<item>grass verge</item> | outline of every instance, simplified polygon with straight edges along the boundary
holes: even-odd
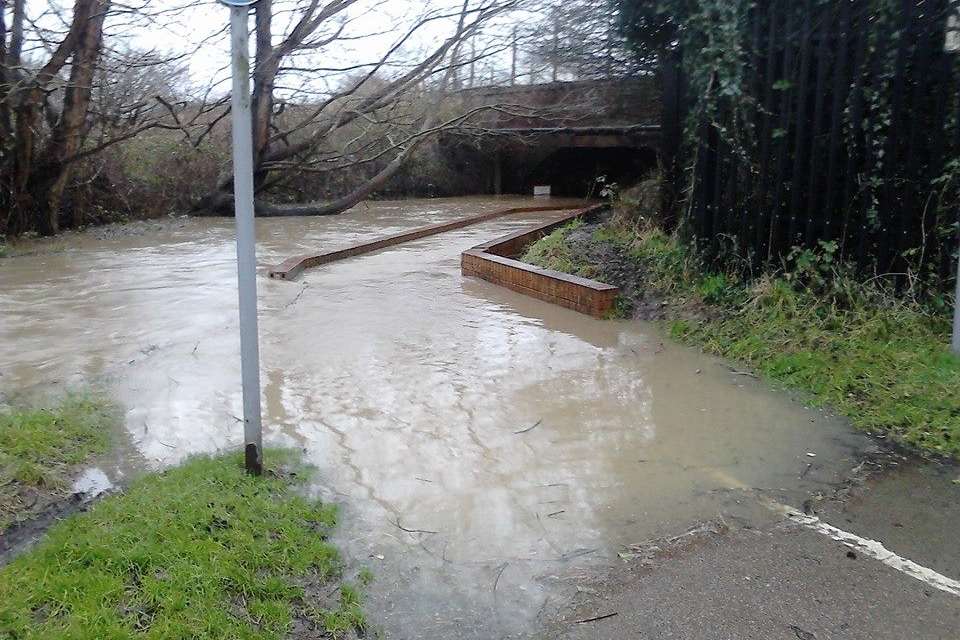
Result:
[[[701,347],[708,352],[748,364],[769,378],[807,393],[814,403],[830,406],[850,418],[855,426],[920,451],[960,459],[960,359],[949,352],[950,319],[943,309],[898,297],[874,281],[861,282],[833,258],[834,247],[825,242],[820,252],[796,252],[782,272],[747,281],[705,269],[685,245],[656,229],[615,217],[591,230],[590,243],[614,247],[617,256],[626,256],[647,285],[623,309],[651,303],[667,311],[661,316],[672,338]],[[604,254],[594,250],[586,251],[570,240],[584,234],[585,229],[562,228],[529,248],[523,259],[537,265],[573,273],[610,273],[604,264],[591,264],[590,257]],[[619,286],[617,276],[606,281]]]
[[[44,505],[63,497],[69,487],[68,476],[80,465],[108,448],[111,436],[113,418],[109,404],[93,395],[74,394],[68,396],[53,408],[0,409],[0,534],[13,523],[30,517]]]
[[[283,469],[268,471],[261,479],[246,475],[240,455],[192,458],[179,467],[140,479],[123,493],[103,499],[87,513],[75,515],[53,527],[41,543],[0,570],[0,638],[62,638],[251,639],[339,637],[365,627],[358,587],[336,583],[341,569],[337,551],[326,539],[336,520],[335,508],[298,495],[295,487],[306,475],[291,452],[270,452],[268,459],[285,461]]]

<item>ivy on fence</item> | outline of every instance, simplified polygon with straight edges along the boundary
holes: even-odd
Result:
[[[957,0],[704,0],[669,4],[676,30],[674,55],[679,61],[681,95],[663,122],[668,129],[672,118],[682,133],[676,156],[687,186],[674,206],[685,227],[709,256],[723,261],[733,255],[758,265],[778,262],[795,247],[818,247],[824,242],[837,242],[839,256],[880,273],[908,273],[939,289],[949,279],[957,248],[960,159],[960,109],[957,54],[945,49],[949,15],[957,10]]]

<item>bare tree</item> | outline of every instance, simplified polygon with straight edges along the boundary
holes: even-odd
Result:
[[[530,65],[535,69],[540,69],[554,81],[562,77],[569,79],[606,79],[650,73],[655,67],[653,60],[639,55],[631,50],[621,32],[620,3],[612,0],[543,0],[536,9],[538,17],[524,39],[524,47]]]
[[[280,5],[279,0],[261,0],[255,5],[256,55],[253,77],[253,120],[255,179],[259,195],[256,205],[257,215],[328,215],[344,211],[383,186],[395,174],[427,137],[445,128],[462,125],[472,114],[460,113],[444,119],[440,112],[457,68],[472,64],[478,57],[491,55],[489,46],[462,56],[464,43],[497,17],[518,5],[518,0],[463,0],[459,6],[429,8],[404,28],[377,58],[337,68],[313,64],[328,48],[365,37],[348,31],[357,0],[331,0],[322,6],[319,0],[296,0],[285,5],[285,12],[296,16],[290,27],[279,39],[273,27]],[[339,170],[373,161],[370,154],[384,166],[360,185],[333,201],[281,206],[265,201],[264,193],[300,170],[335,167]],[[297,100],[285,100],[278,106],[277,92],[287,79],[301,82],[352,71],[359,72],[334,90],[323,93],[301,88],[296,93]],[[225,175],[213,191],[200,201],[198,209],[229,214],[232,202],[230,177]],[[447,34],[417,56],[411,56],[410,47],[425,30],[446,25]],[[287,103],[296,105],[287,114]]]
[[[29,230],[51,235],[59,230],[65,192],[79,162],[153,127],[180,128],[173,104],[161,94],[148,97],[131,85],[118,91],[120,75],[139,74],[166,61],[148,53],[124,58],[105,44],[105,26],[111,16],[147,15],[128,5],[114,10],[113,0],[74,0],[71,12],[60,15],[53,4],[39,16],[27,16],[27,0],[0,0],[0,145],[0,234],[17,234]]]

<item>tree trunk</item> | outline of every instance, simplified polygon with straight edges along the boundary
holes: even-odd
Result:
[[[276,136],[273,109],[273,89],[284,58],[301,47],[323,22],[353,4],[353,0],[338,0],[321,6],[318,0],[311,0],[300,19],[283,42],[274,46],[271,32],[272,0],[260,0],[256,8],[256,31],[257,51],[253,77],[252,117],[255,185],[259,193],[264,187],[271,168],[281,162],[308,157],[325,137],[355,120],[386,106],[401,92],[424,80],[452,52],[452,62],[446,68],[438,95],[442,96],[456,72],[459,49],[465,38],[473,33],[480,19],[469,25],[465,22],[470,15],[469,1],[465,0],[455,34],[441,42],[431,54],[400,76],[389,81],[372,94],[363,96],[357,105],[326,118],[320,118],[324,105],[314,113],[313,131],[299,140],[283,146],[270,144],[271,137]],[[275,205],[261,201],[255,203],[256,214],[262,216],[288,216],[331,215],[345,211],[384,185],[402,166],[431,130],[439,113],[439,98],[437,104],[431,105],[419,134],[410,137],[407,146],[375,176],[352,192],[330,202],[316,202],[297,205]],[[233,198],[229,192],[233,177],[225,175],[218,181],[215,190],[201,198],[193,209],[196,214],[233,215]],[[350,96],[358,86],[338,96]]]
[[[279,56],[275,55],[272,39],[272,0],[260,0],[255,6],[256,42],[256,54],[253,78],[252,109],[253,153],[254,167],[260,167],[268,150],[273,106],[273,95],[276,76],[279,70]],[[265,177],[265,172],[260,171],[255,177],[261,182]]]
[[[84,124],[89,104],[93,71],[101,50],[103,23],[111,0],[76,0],[69,31],[51,55],[50,59],[28,80],[23,81],[24,87],[14,101],[14,134],[12,142],[12,158],[6,180],[9,196],[9,211],[0,232],[14,234],[34,229],[45,235],[57,233],[62,195],[70,174],[71,158],[79,149]],[[46,91],[51,82],[68,62],[72,61],[70,79],[64,98],[64,108],[43,151],[37,155],[38,140],[42,131],[42,113],[47,103]],[[15,14],[7,61],[18,55],[19,44],[14,44],[18,20]],[[22,8],[23,0],[16,0],[15,11]],[[22,31],[22,16],[19,23]]]
[[[256,215],[267,217],[292,216],[319,216],[339,214],[351,208],[385,185],[389,180],[403,165],[409,157],[422,142],[422,138],[412,142],[385,167],[372,178],[352,192],[332,201],[326,202],[315,202],[296,205],[274,205],[264,202],[257,202],[255,206]]]
[[[70,77],[65,92],[62,113],[45,150],[44,157],[50,168],[49,174],[46,170],[38,178],[48,184],[43,205],[45,216],[41,223],[41,233],[54,234],[59,231],[59,218],[64,190],[72,173],[71,159],[80,149],[92,91],[93,78],[102,47],[103,25],[111,0],[95,0],[93,11],[82,30],[72,59]],[[76,213],[75,220],[81,222],[80,214]]]

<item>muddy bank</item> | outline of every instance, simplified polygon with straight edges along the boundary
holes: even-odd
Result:
[[[0,404],[0,564],[4,564],[44,535],[47,529],[63,518],[86,509],[92,501],[115,490],[134,466],[135,455],[122,428],[118,409],[101,396],[88,390],[57,394],[50,385],[41,389],[23,390],[11,397],[3,396],[10,404]]]
[[[103,493],[91,495],[83,491],[65,494],[46,494],[34,497],[34,501],[26,506],[27,513],[20,514],[24,519],[17,521],[5,529],[0,536],[0,568],[41,540],[48,530],[58,522],[72,515],[86,511]]]

